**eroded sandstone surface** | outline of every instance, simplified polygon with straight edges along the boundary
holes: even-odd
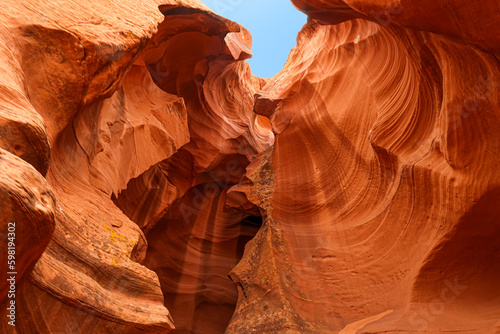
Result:
[[[245,59],[251,57],[252,36],[245,28],[218,15],[197,0],[5,1],[0,20],[0,230],[2,259],[6,258],[8,222],[16,222],[16,327],[8,325],[7,262],[0,264],[1,333],[290,333],[498,333],[500,329],[500,135],[500,5],[497,0],[438,2],[433,1],[337,0],[293,0],[294,5],[309,16],[282,71],[267,81],[253,75]]]

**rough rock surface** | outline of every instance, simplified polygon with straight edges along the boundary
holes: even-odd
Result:
[[[46,248],[54,231],[55,221],[55,199],[48,183],[31,165],[7,151],[0,149],[0,164],[3,171],[0,175],[0,198],[2,205],[0,215],[2,230],[0,249],[4,255],[2,259],[0,277],[2,281],[0,288],[0,300],[7,298],[7,293],[12,285],[3,283],[12,276],[8,272],[16,272],[18,280],[29,275],[33,267]],[[15,268],[10,267],[15,261]],[[11,250],[15,247],[15,253]]]
[[[310,16],[283,70],[268,81],[253,76],[245,59],[251,57],[251,36],[245,28],[213,13],[198,0],[6,1],[0,20],[0,213],[1,253],[7,254],[8,222],[16,221],[17,264],[16,328],[1,320],[0,333],[347,333],[498,333],[500,329],[500,207],[500,139],[500,5],[496,0],[451,2],[363,0],[292,0],[295,6]],[[6,320],[7,284],[0,286],[0,316]],[[0,265],[2,282],[7,272],[5,262]]]

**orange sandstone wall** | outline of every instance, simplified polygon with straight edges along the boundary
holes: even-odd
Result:
[[[500,329],[500,206],[500,135],[500,36],[500,6],[497,1],[465,2],[353,0],[293,0],[294,5],[309,16],[282,71],[269,81],[253,76],[245,59],[251,57],[251,35],[244,27],[215,14],[198,0],[40,1],[27,3],[8,0],[0,17],[0,218],[1,254],[7,254],[9,222],[16,222],[16,327],[8,326],[7,262],[0,264],[0,333],[384,333],[497,333]]]

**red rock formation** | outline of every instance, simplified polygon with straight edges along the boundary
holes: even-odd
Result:
[[[499,144],[497,138],[500,75],[498,59],[491,52],[499,45],[499,38],[487,27],[498,26],[498,3],[490,2],[473,12],[461,3],[450,8],[471,20],[483,16],[485,25],[460,27],[460,35],[445,22],[423,17],[411,6],[394,15],[394,24],[368,21],[369,14],[382,9],[390,14],[390,8],[365,2],[356,3],[296,1],[297,5],[323,23],[310,22],[302,31],[284,69],[267,84],[256,100],[256,112],[270,117],[277,138],[272,153],[262,154],[248,170],[249,183],[241,189],[258,205],[266,210],[265,224],[247,249],[244,258],[231,274],[241,287],[238,307],[229,327],[231,333],[277,331],[363,333],[464,331],[470,333],[498,332],[500,323],[500,287],[496,279],[500,271],[499,261],[497,210],[492,203],[498,199],[499,175],[497,171]],[[491,38],[484,41],[483,30]]]
[[[9,153],[4,153],[7,172],[3,186],[5,200],[13,203],[2,210],[2,226],[13,220],[27,221],[18,230],[18,241],[25,244],[17,248],[22,254],[18,261],[17,331],[25,333],[73,332],[77,329],[87,332],[128,331],[168,332],[173,326],[156,274],[142,265],[146,255],[147,242],[140,228],[151,229],[159,213],[164,212],[192,186],[180,187],[184,179],[196,185],[206,181],[197,180],[196,174],[212,176],[234,155],[234,174],[225,183],[238,182],[250,157],[273,139],[269,127],[260,126],[253,111],[253,95],[261,82],[252,77],[247,65],[237,61],[249,56],[249,33],[240,33],[240,26],[215,15],[197,1],[169,2],[139,2],[101,3],[86,1],[77,3],[45,1],[35,6],[12,2],[3,17],[4,52],[2,56],[6,83],[3,87],[2,146],[26,161],[16,160],[13,164]],[[206,99],[200,100],[188,90],[190,85],[198,86],[206,75],[198,63],[208,65],[209,61],[215,64],[211,81],[221,86],[215,98],[223,96],[235,109],[217,105],[217,109],[210,108],[209,104],[219,104],[208,91]],[[168,58],[162,51],[171,41],[177,50],[169,48],[168,53],[181,55],[178,61],[183,62],[191,55],[193,62],[186,63],[176,80],[180,91],[163,87],[158,77],[166,73],[161,61]],[[231,262],[225,265],[225,284],[230,291],[229,310],[222,310],[228,321],[236,300],[235,288],[226,276],[241,256],[243,242],[249,233],[235,225],[231,238],[235,239],[235,251],[228,250]],[[178,176],[175,187],[168,179],[168,167],[163,171],[159,163],[176,166],[166,160],[181,148],[197,161],[185,167],[196,169],[195,174]],[[240,72],[245,74],[248,85],[236,97],[227,97],[222,91],[226,82],[240,84]],[[212,136],[196,131],[197,122],[206,127],[208,112],[219,113],[212,122]],[[55,219],[56,227],[50,243],[27,281],[22,273],[31,269],[50,239]],[[46,176],[50,186],[40,181],[28,163]],[[22,194],[21,184],[29,185],[22,200],[15,202],[16,193]],[[235,210],[236,224],[250,214]],[[206,41],[215,43],[215,49],[203,47]],[[13,329],[1,322],[2,332]],[[58,206],[50,201],[53,191]],[[183,50],[184,33],[189,39]],[[37,247],[30,246],[30,239],[38,243]],[[2,299],[7,287],[2,285]]]
[[[55,209],[55,198],[46,180],[31,166],[21,159],[0,148],[0,162],[3,171],[0,177],[0,198],[2,205],[0,215],[2,230],[2,242],[0,246],[2,253],[1,274],[2,284],[0,288],[0,300],[7,299],[8,292],[15,293],[15,289],[11,289],[11,284],[6,284],[8,278],[12,281],[12,275],[7,273],[13,273],[17,280],[23,279],[28,276],[36,262],[45,249],[54,230]]]
[[[160,193],[167,194],[173,189],[178,190],[174,197],[160,196],[171,199],[155,205],[149,221],[141,220],[145,227],[148,249],[145,265],[158,274],[165,298],[165,305],[172,312],[178,332],[219,333],[224,331],[232,315],[237,299],[237,290],[227,275],[241,258],[245,243],[256,234],[258,226],[239,224],[250,214],[261,214],[245,198],[241,204],[250,210],[241,210],[238,202],[232,210],[225,204],[227,189],[239,182],[251,157],[273,143],[274,137],[269,129],[253,111],[254,95],[261,86],[261,80],[252,76],[247,63],[241,61],[249,56],[251,39],[247,31],[231,32],[232,26],[226,22],[200,11],[162,8],[167,17],[144,52],[144,58],[154,80],[163,90],[183,97],[187,107],[190,139],[173,157],[158,164],[155,175],[162,180]],[[117,202],[125,208],[130,206],[125,199],[137,193],[143,197],[154,196],[150,184],[137,180],[143,187],[132,185],[119,196]]]
[[[0,225],[5,236],[10,221],[16,221],[17,270],[16,329],[1,321],[0,332],[37,333],[222,333],[278,332],[303,333],[438,333],[442,332],[493,333],[500,331],[500,248],[498,151],[500,71],[499,4],[488,0],[478,6],[468,2],[344,1],[293,0],[295,5],[310,16],[283,70],[268,82],[252,75],[245,59],[251,56],[251,36],[244,28],[211,12],[198,1],[40,1],[30,4],[8,0],[0,20],[0,164],[5,172],[0,177]],[[5,318],[8,285],[0,285],[1,317]],[[0,251],[7,255],[7,243],[1,243]],[[5,262],[0,277],[5,282]]]

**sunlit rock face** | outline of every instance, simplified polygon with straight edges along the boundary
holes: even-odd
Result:
[[[244,196],[228,196],[226,191],[239,182],[253,156],[273,144],[274,139],[269,120],[253,112],[254,96],[265,83],[252,75],[245,59],[251,56],[251,36],[240,25],[215,15],[199,1],[136,1],[104,2],[84,0],[80,2],[46,1],[28,4],[9,2],[2,16],[2,76],[0,161],[5,171],[0,180],[2,235],[6,234],[10,220],[18,223],[17,333],[93,333],[124,332],[167,333],[177,328],[179,332],[221,332],[228,325],[237,301],[237,288],[227,275],[242,257],[246,242],[257,233],[261,221],[259,209]],[[1,284],[2,316],[6,317],[7,285]],[[12,332],[12,328],[3,320],[0,326],[2,333]]]
[[[260,153],[246,172],[250,181],[243,190],[264,212],[264,226],[247,247],[244,257],[231,274],[240,289],[239,304],[229,327],[231,333],[286,331],[305,333],[331,332],[352,333],[440,332],[495,333],[500,327],[500,286],[497,279],[500,269],[498,209],[500,175],[498,171],[500,142],[498,138],[500,77],[498,56],[499,2],[487,1],[471,10],[470,3],[458,2],[448,5],[449,17],[434,9],[439,4],[403,2],[392,8],[380,1],[295,1],[296,5],[313,18],[299,34],[297,47],[293,49],[283,70],[269,81],[257,96],[255,112],[270,118],[276,140],[271,152]],[[380,12],[387,16],[377,18],[371,14]]]
[[[309,16],[282,71],[269,81],[253,76],[245,59],[251,57],[251,35],[244,27],[215,14],[198,0],[48,1],[17,2],[8,0],[0,18],[0,146],[1,252],[6,255],[9,222],[17,222],[16,328],[0,321],[0,333],[446,333],[497,333],[500,329],[500,206],[500,141],[497,130],[500,126],[500,6],[497,1],[468,2],[350,1],[293,0],[294,5]],[[0,289],[1,318],[6,320],[9,286],[2,282]],[[7,264],[2,263],[0,277],[6,283]]]

